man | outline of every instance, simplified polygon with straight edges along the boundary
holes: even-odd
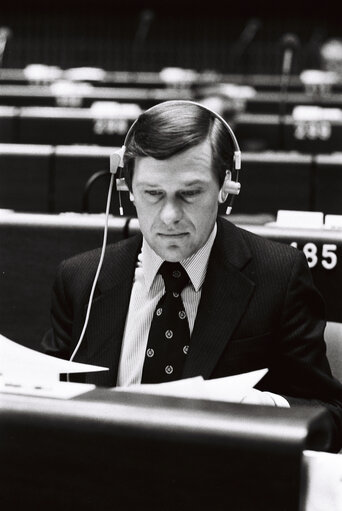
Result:
[[[341,446],[342,418],[342,386],[332,376],[326,356],[323,335],[325,325],[322,299],[314,287],[304,254],[292,247],[264,239],[237,227],[218,215],[218,204],[226,201],[228,193],[237,185],[232,180],[234,141],[224,123],[213,113],[192,102],[164,102],[141,114],[129,135],[124,160],[125,178],[135,205],[142,234],[107,247],[96,289],[86,333],[75,357],[77,361],[109,367],[109,371],[87,375],[87,381],[106,386],[127,385],[143,382],[165,381],[202,375],[206,380],[266,368],[268,372],[245,401],[276,406],[292,406],[296,404],[325,405],[331,412],[334,434],[331,448],[336,451]],[[43,343],[46,353],[69,359],[80,336],[85,318],[85,311],[99,259],[99,251],[95,250],[63,262],[59,269],[52,297],[52,329],[46,336]],[[184,329],[183,355],[165,351],[165,359],[158,360],[158,350],[172,350],[176,324],[165,330],[165,338],[159,340],[153,333],[159,315],[163,318],[165,304],[159,305],[166,295],[168,277],[162,273],[163,261],[181,264],[179,273],[186,271],[186,284],[183,290],[172,294],[179,299]],[[167,357],[174,357],[175,363],[166,363]]]

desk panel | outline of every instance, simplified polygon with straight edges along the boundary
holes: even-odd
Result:
[[[253,214],[268,213],[276,216],[278,209],[295,210],[309,210],[314,206],[315,186],[313,171],[314,165],[310,155],[305,155],[295,152],[246,152],[242,154],[242,169],[240,174],[241,194],[235,198],[233,212],[238,214],[242,213]],[[220,208],[220,213],[224,211],[224,203]]]
[[[290,244],[303,251],[307,258],[308,263],[312,273],[315,284],[322,294],[326,302],[327,308],[327,320],[342,323],[342,294],[341,290],[342,274],[342,230],[318,229],[283,228],[275,226],[243,226],[243,227],[262,236],[284,243]]]
[[[18,140],[19,116],[19,111],[16,107],[8,106],[0,106],[0,142],[7,143],[12,143]]]
[[[5,144],[0,144],[0,208],[5,208],[29,212],[46,212],[52,209],[52,198],[50,192],[50,172],[53,150],[52,146],[42,145],[31,146],[27,145]]]
[[[331,214],[342,215],[342,152],[341,152],[329,155],[317,155],[316,159],[317,171],[316,183],[317,189],[316,206],[318,211],[323,211],[327,214]],[[342,139],[338,149],[342,151]]]
[[[109,175],[110,155],[119,147],[81,146],[57,146],[55,153],[55,171],[54,175],[55,181],[55,212],[61,212],[66,211],[100,213],[105,211],[106,207],[110,174]],[[136,212],[132,203],[129,199],[128,193],[122,193],[122,203],[124,210],[126,216],[136,216]],[[99,177],[89,189],[88,200],[85,200],[85,188],[89,179],[96,173],[102,171],[106,171],[109,173],[105,176]],[[115,187],[113,189],[110,212],[114,215],[119,215],[119,205],[118,194]],[[84,209],[87,203],[88,207]]]
[[[298,105],[312,105],[329,108],[341,108],[342,104],[342,96],[341,92],[336,92],[325,95],[318,96],[314,94],[310,94],[303,92],[305,91],[299,92],[289,90],[286,99],[286,112],[291,113],[294,107]],[[256,95],[247,100],[246,105],[246,112],[253,113],[274,114],[278,114],[280,101],[283,101],[283,97],[279,91],[257,91]]]
[[[56,88],[54,84],[48,85],[0,85],[1,105],[20,106],[30,106],[88,107],[92,105],[95,101],[116,101],[124,103],[136,103],[145,109],[150,107],[157,103],[168,100],[177,99],[193,99],[193,95],[190,91],[188,87],[158,87],[152,88],[130,87],[86,87],[86,84],[77,84],[73,87]]]
[[[22,107],[20,111],[18,140],[22,143],[31,144],[50,144],[57,145],[76,144],[99,145],[109,146],[113,147],[122,145],[125,136],[131,124],[136,119],[128,115],[118,117],[115,115],[102,118],[95,116],[91,109],[85,108],[35,107]]]
[[[280,88],[281,78],[280,74],[258,74],[220,73],[212,70],[197,73],[194,80],[188,80],[190,86],[196,90],[201,91],[201,87],[210,86],[214,83],[220,85],[228,84],[245,85],[253,87],[259,91],[270,91],[279,92]],[[165,80],[163,80],[160,72],[150,71],[124,71],[102,70],[102,75],[100,79],[94,79],[94,75],[91,71],[87,77],[83,69],[82,74],[83,80],[96,86],[111,87],[117,86],[152,87],[161,87],[166,86]],[[30,80],[24,69],[16,68],[3,68],[0,77],[0,83],[5,85],[27,85],[39,82],[39,78]],[[304,93],[305,89],[302,81],[298,75],[292,75],[289,84],[289,90],[295,92]],[[337,82],[330,86],[329,90],[334,93],[342,92],[342,84]],[[68,69],[60,70],[59,79],[70,79],[70,75]],[[41,81],[47,83],[51,83],[55,81],[56,77],[41,76]]]
[[[269,150],[276,150],[297,151],[303,153],[312,154],[329,153],[340,150],[342,137],[342,123],[337,121],[329,122],[297,122],[290,116],[286,116],[283,127],[283,132],[280,126],[278,115],[268,114],[251,114],[245,113],[237,116],[234,122],[234,130],[242,151]]]
[[[0,213],[0,259],[1,263],[0,282],[0,333],[19,343],[39,350],[43,334],[50,328],[50,301],[53,283],[58,265],[62,260],[78,253],[102,246],[104,223],[104,215],[83,215],[79,214],[63,215],[48,215],[12,213]],[[125,237],[125,229],[127,218],[110,218],[109,224],[108,243],[117,241]]]
[[[280,501],[284,510],[300,511],[300,504],[302,451],[307,448],[323,449],[327,444],[330,434],[326,411],[321,408],[299,408],[289,409],[153,396],[98,389],[70,401],[1,395],[0,416],[2,426],[0,496],[3,503],[40,509],[92,510],[96,508],[108,510],[115,508],[125,511],[139,509],[154,511],[187,511],[192,508],[204,511],[222,511],[228,508],[233,511],[273,511]]]

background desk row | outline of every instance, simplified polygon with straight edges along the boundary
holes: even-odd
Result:
[[[27,212],[55,212],[76,211],[104,212],[109,179],[109,174],[100,178],[85,192],[88,180],[98,171],[109,171],[109,155],[118,148],[112,147],[88,146],[68,146],[0,144],[0,207]],[[275,215],[279,209],[322,211],[327,214],[342,214],[342,152],[331,155],[304,155],[297,152],[245,152],[242,156],[242,170],[239,178],[243,189],[234,202],[234,212],[250,214],[265,213]],[[136,216],[135,209],[125,192],[122,196],[125,214],[129,216]],[[111,212],[118,215],[118,196],[114,191]],[[223,204],[220,208],[221,213],[226,212]]]
[[[105,146],[121,145],[130,126],[139,114],[141,110],[132,107],[129,112],[124,109],[120,112],[109,109],[105,112],[99,113],[90,108],[38,107],[26,107],[0,106],[0,142],[8,143],[43,144],[95,144]],[[328,119],[300,121],[294,119],[292,115],[287,115],[281,125],[279,115],[273,114],[240,113],[230,119],[226,117],[234,130],[240,146],[243,151],[262,150],[294,150],[311,154],[328,153],[341,150],[342,128],[342,113],[340,118],[333,120]]]
[[[220,89],[220,84],[215,83],[207,88],[200,88],[194,90],[185,84],[181,84],[177,87],[161,85],[154,87],[139,87],[135,86],[115,87],[94,86],[88,83],[59,83],[48,85],[38,85],[34,84],[24,85],[0,85],[0,104],[12,106],[65,106],[90,107],[95,101],[119,101],[125,103],[135,103],[144,108],[148,108],[159,102],[174,99],[188,99],[196,101],[209,97],[225,95]],[[255,91],[245,97],[230,97],[226,95],[227,101],[230,105],[240,107],[242,100],[244,111],[254,113],[278,113],[280,104],[284,99],[280,91]],[[320,96],[309,94],[305,92],[289,91],[286,98],[286,107],[288,114],[297,105],[318,105],[329,108],[342,108],[342,92],[333,92],[329,94]],[[224,85],[221,90],[224,91]]]
[[[201,87],[216,84],[223,85],[230,84],[254,87],[258,91],[280,91],[281,76],[277,74],[260,74],[250,73],[246,74],[232,73],[222,73],[214,70],[208,71],[188,73],[180,68],[180,73],[173,73],[173,80],[165,78],[165,72],[147,71],[111,71],[98,68],[87,70],[81,69],[62,69],[58,70],[54,66],[53,72],[48,68],[44,74],[44,68],[40,73],[32,75],[32,71],[18,68],[3,68],[0,77],[0,84],[7,85],[51,84],[59,80],[67,80],[90,83],[95,86],[110,87],[167,87],[178,87],[183,84],[196,91]],[[307,93],[307,89],[299,75],[292,75],[289,81],[289,90],[302,93]],[[336,92],[342,92],[342,84],[338,81],[330,86],[329,90]]]

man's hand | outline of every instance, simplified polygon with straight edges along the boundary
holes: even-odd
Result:
[[[264,391],[264,392],[258,390],[253,388],[245,395],[241,402],[245,404],[255,404],[272,406],[289,407],[290,406],[286,399],[279,395]]]

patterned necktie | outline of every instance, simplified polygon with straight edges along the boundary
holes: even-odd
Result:
[[[142,378],[142,383],[159,383],[173,381],[181,378],[184,364],[189,347],[190,337],[189,327],[187,317],[181,297],[181,292],[188,283],[189,279],[187,273],[180,263],[165,262],[161,266],[159,272],[162,276],[165,284],[165,293],[161,298],[158,303],[155,310],[150,329],[145,356]]]

